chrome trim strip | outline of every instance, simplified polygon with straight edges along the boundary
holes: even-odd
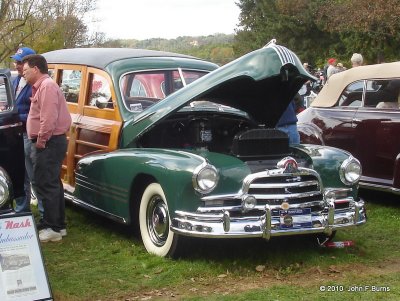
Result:
[[[361,176],[360,182],[367,183],[368,183],[385,186],[393,186],[393,179],[387,179],[379,178],[375,177]]]
[[[289,63],[295,65],[295,61],[293,52],[292,52],[288,49],[282,46],[271,43],[265,48],[272,48],[277,54],[280,60],[282,65],[285,65]]]
[[[367,189],[377,190],[380,191],[397,194],[400,194],[400,189],[392,187],[376,184],[369,183],[363,182],[360,181],[359,183],[360,187]]]
[[[322,195],[320,191],[311,191],[309,192],[300,193],[282,194],[250,194],[253,196],[257,198],[258,199],[277,199],[281,200],[285,199],[304,198],[310,197],[318,195]]]
[[[261,188],[279,188],[298,187],[302,187],[313,186],[315,185],[319,186],[319,182],[317,181],[311,180],[313,181],[307,181],[288,183],[275,183],[255,184],[251,184],[251,188],[256,188],[254,189]]]
[[[243,209],[242,205],[239,205],[235,206],[227,206],[219,207],[215,206],[211,207],[199,207],[197,210],[198,213],[204,213],[219,212],[226,211],[235,212],[239,212],[243,210]],[[321,197],[321,200],[314,201],[310,202],[298,203],[294,204],[290,204],[290,208],[303,208],[315,206],[319,206],[323,207],[324,205],[324,201]],[[265,206],[266,205],[256,205],[253,210],[264,210]],[[277,205],[268,205],[273,209],[281,209],[281,204]]]
[[[22,122],[19,122],[15,123],[6,125],[0,126],[0,130],[10,128],[19,127],[17,126],[22,126]]]
[[[98,208],[79,199],[75,197],[64,192],[64,198],[76,205],[87,210],[91,211],[108,218],[115,221],[119,223],[127,224],[127,222],[124,218],[110,213]]]

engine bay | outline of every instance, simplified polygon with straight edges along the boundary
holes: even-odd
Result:
[[[259,125],[245,114],[240,113],[236,110],[227,111],[207,110],[203,109],[201,110],[182,110],[175,113],[156,125],[137,140],[137,146],[143,148],[156,148],[198,150],[207,150],[211,152],[216,152],[234,156],[246,162],[269,162],[268,165],[275,164],[277,159],[290,154],[288,139],[286,133]]]

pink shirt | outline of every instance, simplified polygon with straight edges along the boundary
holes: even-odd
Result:
[[[48,140],[54,135],[59,135],[64,134],[69,130],[71,123],[71,117],[67,107],[66,101],[58,85],[46,74],[43,74],[32,87],[31,105],[27,121],[27,133],[30,139],[37,138],[36,148],[44,148]]]

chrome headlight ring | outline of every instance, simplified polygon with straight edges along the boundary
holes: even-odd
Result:
[[[205,162],[199,166],[195,169],[193,173],[192,180],[193,186],[195,190],[203,194],[205,194],[209,193],[213,190],[215,189],[219,180],[219,175],[217,169],[213,166]]]
[[[360,180],[362,173],[362,168],[360,162],[355,158],[351,156],[348,159],[344,160],[340,167],[340,178],[343,183],[347,185],[352,185],[356,183]]]

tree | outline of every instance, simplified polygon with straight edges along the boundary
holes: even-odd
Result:
[[[0,63],[6,59],[21,45],[27,45],[33,48],[39,52],[43,52],[54,49],[81,46],[90,43],[94,43],[93,37],[89,38],[87,34],[88,30],[84,22],[84,18],[87,13],[95,8],[96,0],[9,0],[0,0],[0,36],[2,43],[0,46]]]
[[[384,56],[389,61],[398,59],[398,51],[400,24],[399,20],[400,10],[400,2],[396,0],[376,0],[372,1],[356,0],[298,0],[294,1],[280,0],[238,0],[237,4],[241,10],[239,18],[239,26],[236,30],[235,45],[235,55],[239,55],[263,46],[266,42],[275,37],[280,45],[284,45],[296,52],[302,60],[322,66],[328,58],[333,56],[348,64],[352,52],[361,52],[369,63],[380,62]]]
[[[276,37],[278,44],[286,46],[298,54],[303,61],[307,61],[312,64],[319,63],[320,57],[336,54],[336,46],[332,50],[329,46],[334,45],[338,38],[337,34],[321,30],[318,25],[316,18],[316,14],[322,1],[316,0],[299,0],[295,1],[275,0],[239,0],[238,5],[241,10],[239,18],[239,27],[236,31],[235,42],[234,47],[235,51],[235,55],[241,55],[252,50],[262,47],[272,39]]]
[[[318,12],[318,17],[321,25],[326,31],[339,33],[342,41],[348,50],[348,56],[353,52],[362,52],[365,58],[371,62],[380,62],[385,58],[390,61],[397,60],[399,56],[398,52],[400,25],[399,19],[400,13],[400,2],[397,0],[376,0],[367,2],[362,0],[329,0],[323,5]]]

